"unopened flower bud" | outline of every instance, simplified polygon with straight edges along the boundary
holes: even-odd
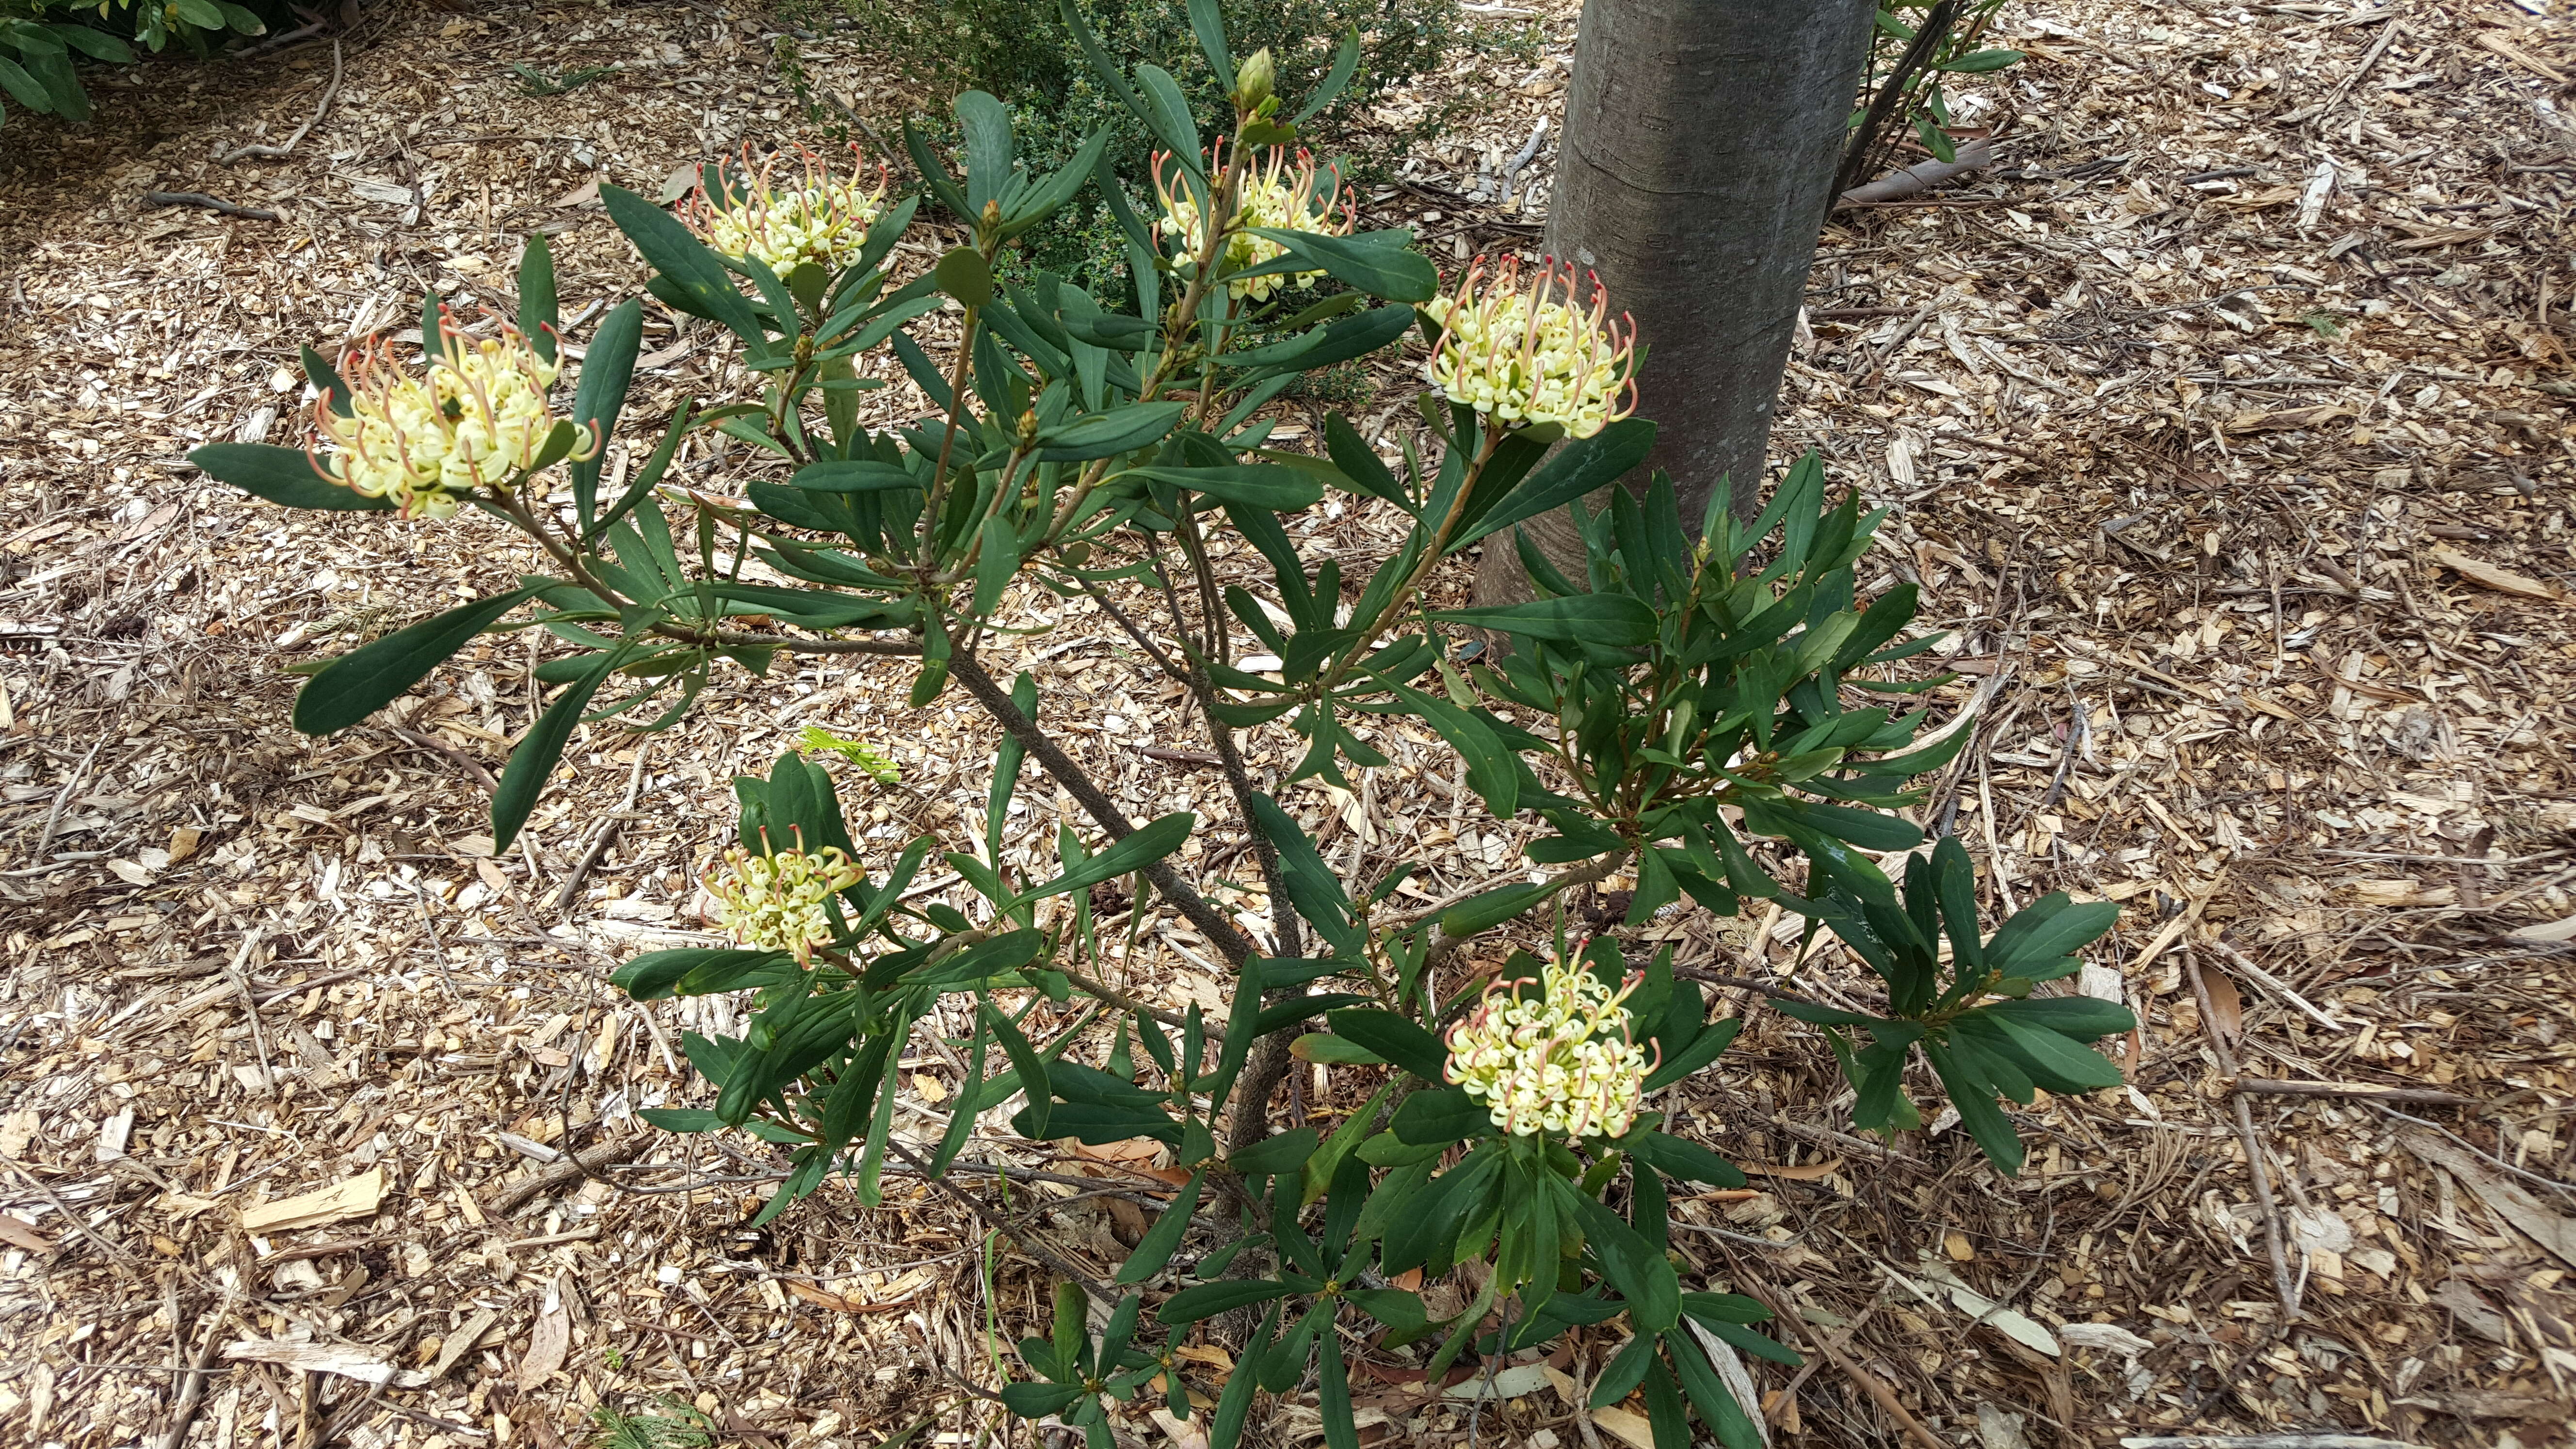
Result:
[[[1248,113],[1254,111],[1273,96],[1276,78],[1275,63],[1270,50],[1264,46],[1239,64],[1234,98],[1239,110]]]

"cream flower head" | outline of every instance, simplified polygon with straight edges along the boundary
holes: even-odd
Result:
[[[451,312],[439,309],[437,351],[421,374],[406,373],[382,336],[359,344],[348,372],[350,413],[334,411],[327,395],[316,403],[318,432],[313,464],[322,475],[369,497],[393,499],[403,516],[450,517],[479,488],[504,488],[538,460],[557,421],[546,398],[561,366],[543,355],[519,329],[503,323],[494,337],[470,338],[457,327]],[[594,422],[567,456],[577,461],[596,457],[602,441]]]
[[[1533,978],[1491,982],[1476,1012],[1449,1030],[1446,1079],[1484,1102],[1495,1125],[1514,1135],[1622,1136],[1634,1122],[1649,1060],[1630,1040],[1622,1005],[1643,978],[1634,973],[1614,992],[1576,959],[1544,965],[1536,999],[1514,995]]]
[[[1262,227],[1327,235],[1349,235],[1356,223],[1355,209],[1347,196],[1319,195],[1319,173],[1308,151],[1296,150],[1292,164],[1285,147],[1258,148],[1240,178],[1235,215],[1230,220],[1219,267],[1237,273],[1265,264],[1287,253],[1285,245],[1248,229]],[[1200,245],[1201,206],[1167,153],[1156,153],[1153,168],[1162,214],[1156,230],[1190,254]],[[1287,287],[1310,287],[1322,271],[1308,270],[1229,278],[1227,288],[1234,298],[1265,301]],[[1211,189],[1221,189],[1226,178],[1220,169],[1210,182]]]
[[[864,874],[839,847],[826,846],[817,851],[769,849],[764,833],[765,853],[756,855],[740,846],[729,848],[722,858],[723,872],[710,871],[702,883],[718,904],[717,925],[742,946],[790,952],[801,962],[809,962],[814,948],[831,943],[833,932],[826,900],[860,882]]]
[[[795,149],[803,164],[802,185],[791,175],[783,187],[772,179],[784,150],[756,162],[747,142],[736,170],[720,160],[705,172],[685,215],[692,228],[712,249],[739,259],[757,258],[781,277],[808,261],[835,272],[862,253],[867,232],[883,212],[887,186],[882,167],[873,190],[866,188],[863,164],[853,143],[853,165],[848,178],[834,177],[818,156],[800,146]]]
[[[1624,314],[1616,324],[1608,322],[1606,293],[1592,276],[1589,311],[1580,309],[1573,266],[1545,259],[1525,277],[1516,258],[1508,257],[1490,271],[1483,257],[1473,263],[1453,295],[1434,298],[1423,309],[1445,329],[1427,365],[1428,380],[1453,402],[1465,403],[1507,429],[1559,423],[1571,438],[1588,437],[1634,412],[1634,326]]]

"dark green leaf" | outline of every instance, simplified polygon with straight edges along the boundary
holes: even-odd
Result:
[[[1294,1290],[1287,1284],[1273,1281],[1222,1280],[1181,1290],[1157,1309],[1157,1318],[1168,1324],[1188,1324],[1238,1308],[1282,1298]]]
[[[1296,512],[1322,501],[1323,485],[1304,470],[1273,464],[1230,464],[1204,467],[1149,466],[1126,470],[1120,477],[1139,477],[1181,486],[1226,502],[1278,512]]]
[[[1248,230],[1277,242],[1300,260],[1359,290],[1390,301],[1409,303],[1428,302],[1439,290],[1438,272],[1431,262],[1411,247],[1411,232],[1401,230],[1341,236],[1257,226]]]
[[[491,816],[496,854],[510,846],[534,805],[599,682],[619,660],[619,654],[605,654],[591,673],[567,686],[541,714],[509,758],[494,797]]]
[[[327,735],[357,724],[413,686],[439,664],[460,650],[485,628],[538,591],[532,586],[466,605],[409,626],[335,659],[311,677],[297,696],[293,714],[294,727],[305,734]]]
[[[1538,466],[1482,516],[1470,520],[1448,544],[1449,552],[1515,523],[1563,507],[1617,481],[1644,461],[1655,440],[1656,424],[1634,417],[1611,423],[1592,436],[1570,442]]]
[[[1181,848],[1198,821],[1194,813],[1183,811],[1164,815],[1069,869],[1062,875],[1019,894],[1009,904],[1014,907],[1133,873]]]
[[[313,458],[302,450],[259,444],[218,443],[198,447],[187,456],[211,477],[283,506],[329,511],[388,511],[396,506],[391,499],[367,496],[318,472]]]
[[[1465,624],[1538,639],[1589,643],[1613,647],[1631,647],[1645,644],[1654,639],[1658,621],[1652,608],[1643,601],[1625,594],[1579,594],[1567,597],[1455,610],[1433,611],[1427,616],[1438,621]]]
[[[1388,1125],[1398,1140],[1415,1146],[1458,1141],[1491,1128],[1492,1122],[1487,1107],[1461,1088],[1417,1091],[1405,1098]]]
[[[1139,1283],[1162,1271],[1178,1247],[1189,1225],[1203,1187],[1203,1171],[1194,1174],[1141,1238],[1112,1280],[1123,1285]]]
[[[991,302],[994,289],[990,266],[982,255],[972,247],[959,245],[940,257],[934,272],[941,291],[967,306],[980,308]]]
[[[1438,1037],[1413,1021],[1382,1010],[1351,1010],[1331,1012],[1326,1018],[1336,1036],[1357,1043],[1381,1059],[1402,1067],[1428,1082],[1442,1082],[1449,1053]]]
[[[1316,1128],[1308,1126],[1279,1133],[1234,1154],[1228,1160],[1228,1167],[1245,1176],[1269,1175],[1274,1176],[1295,1171],[1312,1156],[1320,1141],[1320,1134]]]

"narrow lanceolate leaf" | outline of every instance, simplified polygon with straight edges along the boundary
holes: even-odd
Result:
[[[1174,1200],[1140,1239],[1128,1258],[1115,1275],[1114,1281],[1123,1285],[1139,1283],[1162,1271],[1178,1247],[1189,1224],[1203,1188],[1203,1171],[1193,1175]]]
[[[390,499],[364,495],[319,473],[312,458],[301,450],[265,444],[218,443],[203,446],[191,452],[188,460],[215,479],[282,506],[328,511],[387,511],[396,507]]]
[[[642,302],[630,298],[615,308],[601,321],[585,354],[574,397],[571,421],[593,427],[602,446],[588,458],[569,465],[578,516],[586,524],[595,516],[597,487],[606,458],[605,442],[616,431],[641,344]]]
[[[1438,291],[1438,272],[1430,261],[1412,248],[1410,231],[1400,230],[1339,236],[1272,228],[1250,228],[1253,232],[1279,243],[1295,256],[1350,286],[1389,301],[1416,303],[1429,301]]]
[[[1233,464],[1207,467],[1179,467],[1157,466],[1132,469],[1121,475],[1148,478],[1188,488],[1228,503],[1290,513],[1310,507],[1322,499],[1323,485],[1306,471],[1276,464]]]
[[[556,327],[559,320],[555,270],[549,247],[542,232],[531,235],[525,247],[518,274],[519,303],[517,313],[518,326],[541,355],[551,362],[557,355]]]
[[[306,734],[327,735],[354,725],[408,690],[440,663],[456,653],[486,627],[535,593],[535,588],[523,589],[466,605],[412,625],[337,658],[316,673],[298,694],[292,718],[295,727]]]
[[[1579,594],[1574,596],[1486,607],[1430,612],[1430,619],[1465,624],[1541,639],[1589,643],[1613,647],[1632,647],[1645,644],[1654,638],[1657,622],[1653,609],[1641,600],[1622,594]]]
[[[1137,871],[1180,848],[1197,822],[1194,813],[1181,811],[1158,818],[1061,875],[1020,894],[1008,904],[1015,906],[1085,887]]]
[[[493,799],[492,822],[496,853],[507,849],[526,820],[596,688],[615,664],[622,662],[622,650],[600,656],[602,662],[589,673],[563,690],[541,715],[509,759]]]
[[[1614,482],[1642,463],[1651,449],[1657,425],[1643,418],[1631,418],[1610,424],[1591,437],[1572,441],[1536,468],[1490,510],[1466,524],[1447,546],[1451,552],[1498,530],[1564,506]]]

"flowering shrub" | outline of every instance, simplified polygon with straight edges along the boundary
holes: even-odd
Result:
[[[1767,900],[1834,934],[1882,983],[1835,1006],[1770,985],[1773,1006],[1816,1027],[1855,1089],[1854,1122],[1894,1132],[1945,1097],[1996,1169],[2017,1171],[2023,1147],[1999,1102],[2118,1083],[2088,1042],[2131,1024],[2119,1006],[2044,991],[2112,921],[2112,908],[2047,896],[1986,934],[1965,850],[1906,821],[1910,779],[1949,763],[1968,735],[1894,706],[1948,677],[1907,678],[1913,587],[1858,598],[1855,569],[1879,522],[1802,460],[1749,524],[1716,507],[1690,533],[1660,472],[1631,487],[1655,428],[1628,413],[1629,335],[1564,269],[1474,268],[1449,297],[1406,231],[1359,231],[1282,157],[1327,91],[1285,117],[1262,55],[1236,66],[1206,0],[1192,7],[1212,72],[1234,77],[1225,143],[1209,150],[1167,71],[1100,64],[1099,78],[1163,143],[1161,226],[1145,221],[1093,142],[1052,173],[1018,165],[1008,111],[980,92],[958,100],[963,175],[911,133],[925,196],[898,199],[814,180],[785,200],[716,167],[689,213],[713,237],[720,217],[793,215],[795,243],[721,250],[639,195],[603,186],[608,212],[652,270],[651,294],[734,335],[759,397],[677,410],[618,497],[602,496],[599,441],[619,430],[642,317],[630,299],[599,324],[563,419],[549,423],[554,279],[541,240],[525,253],[516,323],[471,344],[431,306],[427,373],[413,379],[373,348],[355,387],[308,350],[325,442],[320,452],[218,443],[191,455],[209,473],[282,505],[346,511],[472,507],[536,543],[546,572],[370,643],[313,673],[294,717],[310,733],[356,726],[482,632],[534,624],[565,646],[537,672],[558,690],[511,755],[492,812],[506,848],[582,722],[674,720],[722,670],[765,671],[779,653],[913,658],[916,707],[959,689],[1003,732],[980,834],[871,853],[854,844],[828,770],[796,749],[736,784],[740,840],[708,877],[732,945],[648,952],[616,975],[635,999],[746,992],[743,1034],[685,1038],[712,1105],[645,1112],[671,1131],[748,1131],[785,1154],[767,1221],[840,1172],[873,1207],[890,1160],[936,1182],[1060,1277],[1052,1335],[1025,1339],[1005,1404],[1105,1443],[1148,1393],[1222,1448],[1239,1442],[1259,1397],[1315,1384],[1328,1445],[1357,1443],[1342,1328],[1374,1323],[1432,1374],[1574,1333],[1606,1354],[1592,1401],[1638,1399],[1660,1445],[1759,1443],[1735,1353],[1794,1363],[1755,1300],[1683,1281],[1664,1243],[1670,1182],[1743,1183],[1710,1147],[1664,1131],[1666,1091],[1719,1063],[1743,1018],[1710,1019],[1709,965],[1642,947],[1634,930],[1684,901],[1725,916]],[[1129,818],[1054,733],[1077,704],[991,672],[988,641],[1017,589],[1093,600],[1205,723],[1235,819]],[[1355,722],[1397,716],[1441,738],[1492,818],[1544,822],[1521,863],[1428,910],[1395,905],[1413,865],[1356,878],[1332,865],[1272,791],[1387,764]],[[946,1174],[986,1115],[1016,1103],[1008,1125],[1027,1139],[1152,1144],[1190,1176],[1121,1264],[1094,1264]],[[1280,448],[1262,406],[1305,373],[1394,348],[1417,329],[1432,359],[1431,447],[1391,464],[1342,416],[1326,419],[1320,456]],[[1132,880],[1138,931],[1168,912],[1224,957],[1227,1008],[1167,1010],[1106,983],[1091,887]],[[1132,310],[1052,275],[1000,286],[995,263],[1096,182],[1140,261]],[[1406,523],[1406,541],[1362,580],[1300,555],[1284,522],[1332,490]],[[892,1128],[909,1041],[965,1019],[965,1074],[939,1142],[918,1148]],[[1519,548],[1539,594],[1523,604],[1441,610],[1422,593],[1442,561],[1478,544]],[[1033,763],[1090,819],[1030,872],[999,850],[1023,771]],[[736,497],[664,485],[679,440],[714,428],[763,450]],[[880,432],[859,425],[853,359],[887,347],[936,412]],[[1364,1104],[1330,1124],[1277,1125],[1271,1100],[1293,1061],[1322,1067]],[[1222,904],[1193,835],[1240,829],[1267,895],[1263,915]],[[1514,525],[1608,490],[1609,507],[1579,516],[1581,578],[1558,573]],[[1182,1349],[1199,1323],[1235,1309],[1262,1315],[1219,1388]],[[1634,887],[1625,921],[1583,944],[1566,939],[1567,892],[1618,876]],[[913,277],[888,264],[926,199],[969,238]],[[1276,612],[1210,564],[1218,531],[1244,539],[1267,566]],[[1452,1312],[1395,1283],[1475,1262],[1472,1301]],[[1265,728],[1303,751],[1283,780],[1256,778],[1241,737]],[[960,334],[944,366],[907,328],[947,302]],[[913,892],[935,852],[976,897],[964,908]],[[1292,314],[1279,280],[1312,272],[1347,289]],[[1452,625],[1507,637],[1499,657],[1453,656]],[[487,401],[512,442],[454,444]],[[803,743],[867,766],[870,747],[824,735]]]

